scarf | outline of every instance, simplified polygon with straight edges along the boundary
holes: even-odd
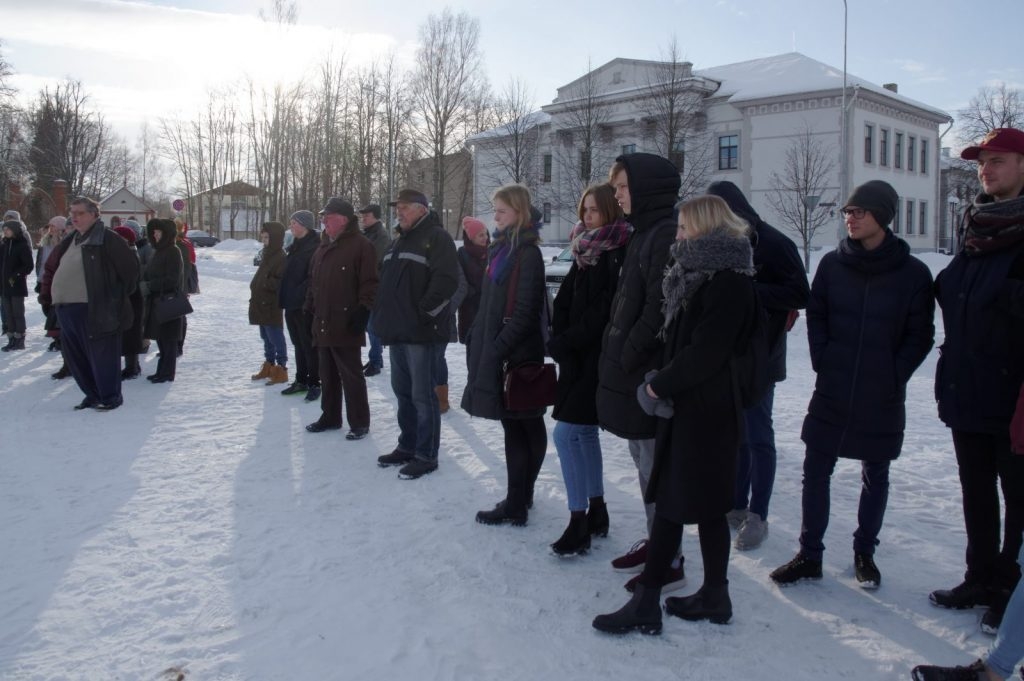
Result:
[[[983,193],[968,210],[965,217],[966,227],[964,249],[968,255],[977,255],[1006,249],[1024,241],[1024,196],[1004,201],[992,201]]]
[[[495,230],[492,243],[489,248],[489,261],[487,271],[487,275],[492,282],[503,281],[512,259],[512,250],[521,244],[536,243],[540,240],[539,231],[540,226],[536,224],[532,226],[515,229],[507,229],[503,232]]]
[[[587,230],[582,222],[577,223],[570,234],[570,250],[580,270],[595,265],[603,252],[610,251],[624,246],[630,233],[631,226],[622,218],[598,228]]]
[[[859,241],[848,238],[843,239],[836,248],[840,262],[866,274],[877,274],[893,270],[903,265],[910,256],[910,247],[906,242],[894,235],[887,226],[885,238],[879,246],[872,250],[866,250]]]
[[[662,308],[664,321],[658,336],[664,341],[668,329],[679,312],[685,310],[696,291],[719,271],[729,270],[753,277],[755,272],[750,241],[746,238],[736,238],[724,230],[714,230],[698,238],[677,240],[669,249],[674,262],[667,267],[662,286],[664,297]]]

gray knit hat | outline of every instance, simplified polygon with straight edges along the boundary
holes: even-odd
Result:
[[[316,224],[315,218],[312,212],[307,210],[300,210],[295,212],[291,215],[290,220],[293,220],[304,227],[309,230],[315,230]]]
[[[845,208],[852,206],[868,210],[880,226],[885,227],[891,223],[895,215],[898,205],[898,194],[892,186],[882,180],[871,180],[855,188],[843,206]]]

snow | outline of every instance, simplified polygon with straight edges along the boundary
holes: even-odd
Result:
[[[368,381],[373,424],[368,439],[348,443],[338,431],[312,435],[302,427],[318,418],[319,407],[248,379],[262,361],[262,346],[246,312],[255,242],[226,242],[198,251],[202,294],[195,298],[184,355],[174,384],[124,383],[125,406],[109,413],[71,410],[82,398],[72,380],[52,381],[60,358],[46,351],[38,308],[30,309],[28,350],[0,357],[0,407],[4,416],[0,467],[0,679],[173,679],[278,680],[335,679],[804,679],[904,679],[918,662],[967,663],[991,643],[977,626],[981,611],[945,611],[928,604],[927,593],[960,582],[965,543],[955,462],[947,429],[937,420],[932,395],[935,351],[909,383],[907,442],[893,469],[889,508],[877,558],[884,582],[876,593],[857,588],[851,566],[859,477],[857,462],[840,461],[832,485],[833,510],[822,582],[778,589],[767,576],[797,550],[802,450],[798,431],[813,384],[802,317],[789,338],[789,379],[778,386],[775,413],[780,460],[767,541],[759,550],[731,555],[730,577],[735,616],[729,627],[667,619],[662,637],[600,635],[590,627],[591,618],[626,602],[625,579],[607,563],[643,535],[644,518],[633,465],[623,441],[602,433],[611,532],[586,557],[559,560],[547,550],[568,522],[564,490],[552,441],[527,528],[489,527],[474,523],[474,513],[501,498],[505,479],[500,425],[453,410],[443,417],[441,464],[436,474],[406,482],[374,461],[397,444],[395,405],[385,373]],[[691,527],[684,538],[689,593],[702,583],[698,543]],[[454,345],[448,351],[453,404],[465,384],[464,350]],[[154,372],[153,353],[143,358],[143,374]],[[933,272],[945,261],[928,255]]]

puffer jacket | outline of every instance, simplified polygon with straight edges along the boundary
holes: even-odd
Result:
[[[250,295],[248,315],[250,325],[284,327],[283,311],[279,303],[279,291],[286,264],[286,257],[283,248],[285,226],[277,222],[268,222],[263,225],[260,233],[267,233],[269,237],[268,243],[263,250],[263,257],[250,283]]]

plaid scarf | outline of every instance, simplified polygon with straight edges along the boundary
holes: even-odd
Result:
[[[980,254],[1006,249],[1024,240],[1024,197],[996,202],[980,201],[988,195],[981,195],[978,200],[969,208],[965,217],[966,225],[964,248],[968,255]]]
[[[632,229],[631,225],[621,218],[596,229],[586,229],[582,222],[577,223],[570,234],[570,248],[575,261],[580,269],[595,265],[603,252],[613,250],[624,246]]]

